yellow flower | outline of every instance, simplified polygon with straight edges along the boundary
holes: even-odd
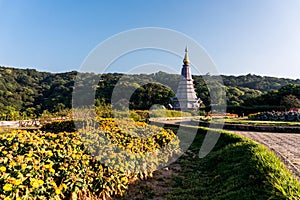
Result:
[[[26,163],[21,165],[21,169],[24,170],[27,168],[27,164]]]
[[[52,173],[55,173],[55,170],[52,168],[48,170]]]
[[[13,137],[8,137],[10,138],[6,138],[8,142],[9,141],[12,141],[13,139]]]
[[[19,197],[17,197],[16,200],[23,200]]]
[[[44,181],[42,180],[38,180],[38,183],[41,185],[45,184],[44,183]]]
[[[31,179],[30,185],[34,188],[38,188],[40,185],[37,179]]]
[[[38,188],[39,186],[38,182],[32,182],[31,185],[33,188]]]
[[[127,180],[128,180],[126,176],[125,176],[121,178],[122,183],[123,182],[127,182]]]
[[[5,197],[4,200],[11,200],[11,198],[9,197]]]
[[[15,183],[16,179],[14,177],[10,177],[6,180],[13,184]]]
[[[54,181],[50,183],[53,185],[51,186],[57,187],[57,185]]]
[[[33,155],[33,153],[28,153],[27,155],[30,159]]]
[[[39,170],[40,168],[40,166],[39,165],[35,165],[32,167],[36,170]]]
[[[3,190],[6,191],[11,191],[12,189],[12,184],[6,184],[3,186]]]
[[[62,187],[65,189],[67,189],[67,185],[64,183],[62,183]]]
[[[27,157],[26,159],[27,163],[28,161],[32,161],[33,159],[31,157]]]
[[[11,161],[13,162],[10,162],[9,166],[13,167],[16,166],[16,162],[15,161]]]
[[[53,154],[52,151],[48,151],[48,154],[50,157],[54,155]]]
[[[58,168],[61,170],[66,171],[67,169],[67,168],[61,166],[61,167]]]
[[[2,151],[2,152],[5,156],[8,152],[6,151]]]
[[[60,193],[61,195],[61,191],[58,187],[55,191],[55,193],[59,195]]]
[[[17,179],[14,184],[18,186],[19,185],[23,182],[21,181],[23,180]]]
[[[1,172],[5,172],[6,171],[6,167],[2,166],[1,165],[0,170]]]
[[[47,164],[43,166],[45,167],[43,168],[49,169],[51,166],[49,164]]]

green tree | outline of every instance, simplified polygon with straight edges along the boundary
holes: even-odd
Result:
[[[171,96],[172,97],[174,97],[174,93],[170,88],[163,85],[159,83],[150,83],[152,84],[148,84],[144,85],[136,90],[131,97],[130,102],[130,109],[137,109],[146,110],[150,109],[151,106],[155,104],[165,105],[165,106],[169,104]]]
[[[294,95],[291,94],[284,96],[281,98],[280,105],[285,107],[288,111],[289,110],[292,108],[300,108],[300,99],[299,99]]]

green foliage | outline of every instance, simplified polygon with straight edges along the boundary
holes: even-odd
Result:
[[[292,109],[293,108],[300,108],[300,99],[295,96],[296,95],[288,94],[290,95],[286,95],[281,98],[280,105],[284,107],[288,110]]]
[[[188,112],[177,111],[175,110],[157,109],[159,110],[154,110],[150,111],[150,117],[187,117],[192,116],[192,114]]]
[[[169,102],[171,97],[174,97],[175,94],[173,92],[170,88],[158,83],[153,83],[142,86],[135,91],[131,97],[130,104],[130,109],[148,110],[149,109],[155,104],[164,105],[166,106]]]
[[[50,131],[55,133],[64,132],[73,132],[77,131],[77,129],[73,120],[65,120],[63,121],[56,121],[49,123],[43,125],[40,129],[43,131]],[[77,119],[76,124],[76,125],[80,124],[80,127],[84,127],[83,126],[84,121],[78,121]]]
[[[33,69],[21,69],[0,67],[0,120],[26,119],[40,117],[44,111],[47,111],[55,116],[68,116],[70,107],[75,80],[78,102],[85,106],[87,93],[95,93],[95,103],[93,98],[88,104],[94,104],[104,106],[109,105],[111,100],[112,92],[117,92],[116,96],[120,96],[129,90],[135,90],[130,101],[130,108],[135,109],[148,109],[155,104],[168,105],[170,97],[174,96],[177,89],[180,76],[175,74],[170,74],[163,72],[159,72],[147,75],[147,74],[132,75],[115,73],[111,73],[98,75],[93,73],[79,73],[75,71],[55,74],[46,72],[39,72]],[[225,87],[227,98],[227,104],[232,107],[232,111],[236,113],[240,110],[244,112],[250,107],[261,105],[278,106],[290,107],[290,102],[287,102],[288,95],[293,95],[299,99],[299,91],[300,79],[296,80],[252,75],[249,74],[245,76],[222,76]],[[212,103],[210,97],[220,94],[222,86],[219,81],[219,77],[207,75],[193,77],[196,92],[201,99],[208,110],[211,103],[216,104],[223,103],[220,99],[213,98]],[[119,84],[122,90],[114,91],[116,84]],[[94,86],[93,89],[87,90],[86,85]],[[210,86],[210,92],[207,86],[208,82]],[[111,114],[106,113],[107,117]]]
[[[197,157],[207,129],[199,129],[196,138],[186,154],[176,162],[180,164],[181,168],[173,178],[170,191],[165,194],[167,199],[227,199],[231,200],[240,199],[299,199],[300,195],[300,184],[286,168],[275,155],[262,145],[245,138],[229,132],[223,131],[214,149],[205,158],[201,159]],[[186,134],[189,134],[189,128],[186,128]],[[176,132],[176,128],[173,130]]]
[[[277,107],[281,107],[280,111],[281,110],[288,110],[291,108],[299,107],[300,101],[300,85],[293,84],[289,84],[282,87],[277,90],[272,90],[260,96],[252,98],[247,99],[244,104],[244,106],[254,107],[257,106],[268,106],[273,107],[271,106]],[[255,112],[261,111],[263,110],[258,110]],[[264,110],[267,111],[269,110]]]

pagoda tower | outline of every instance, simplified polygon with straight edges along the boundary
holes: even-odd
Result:
[[[190,62],[188,56],[188,51],[187,46],[185,50],[185,55],[183,61],[183,66],[181,72],[181,76],[176,95],[172,100],[173,104],[173,108],[176,110],[180,110],[184,111],[191,110],[195,110],[199,109],[201,101],[196,95],[193,83],[192,74],[191,76]]]

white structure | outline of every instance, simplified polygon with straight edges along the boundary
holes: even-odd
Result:
[[[173,103],[173,108],[177,110],[187,111],[188,110],[195,110],[199,109],[201,101],[196,95],[193,83],[193,81],[191,73],[190,64],[188,56],[188,50],[186,47],[185,51],[185,55],[183,61],[183,65],[181,73],[181,78],[178,87],[177,92],[175,97],[171,99]]]

